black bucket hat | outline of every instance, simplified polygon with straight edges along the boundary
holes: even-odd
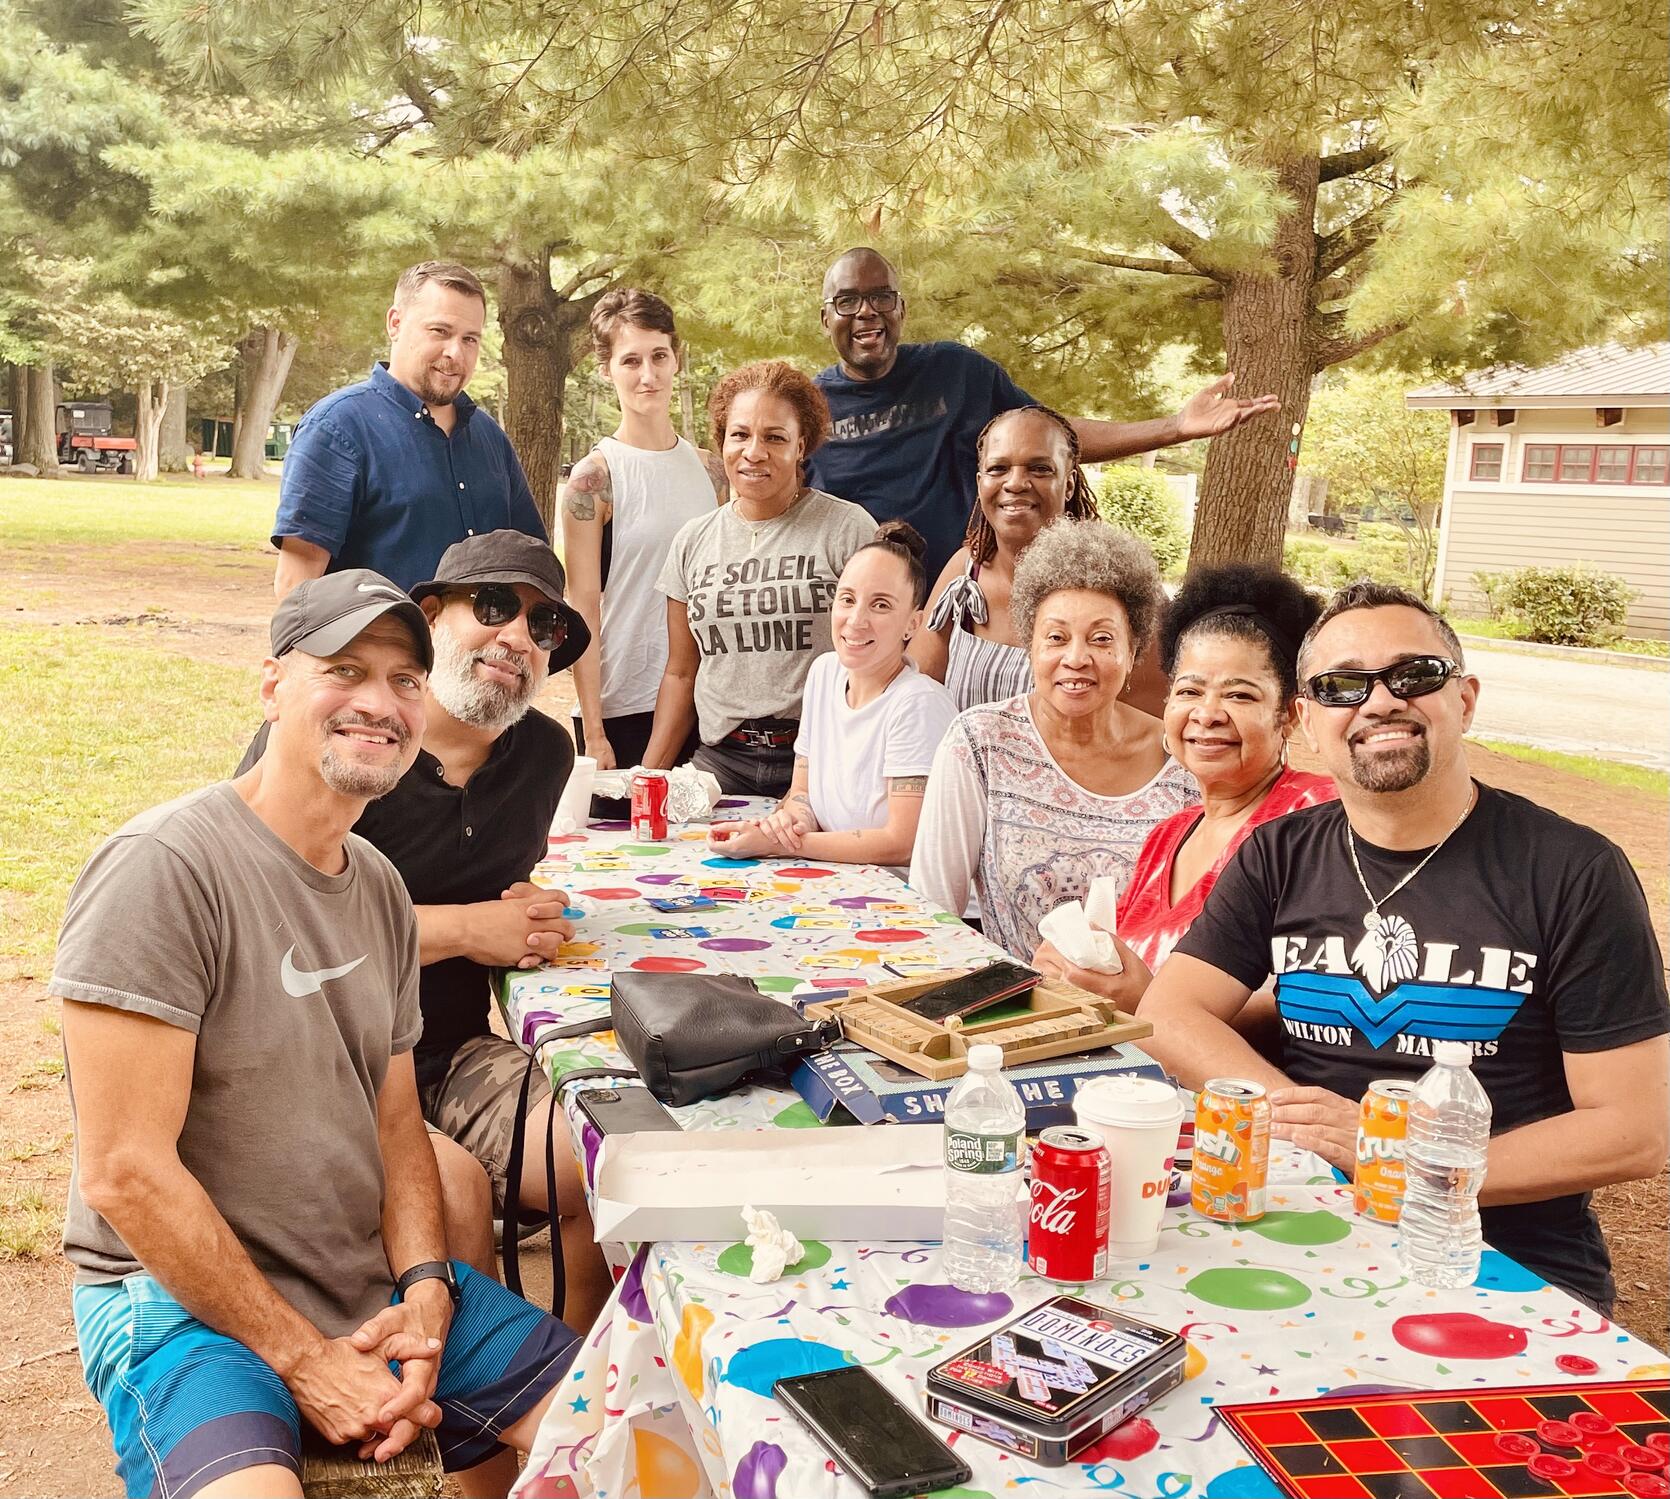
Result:
[[[508,528],[469,537],[448,547],[438,564],[436,578],[414,585],[409,595],[415,601],[452,590],[485,583],[526,584],[540,591],[556,607],[566,623],[564,640],[549,653],[549,669],[552,673],[569,667],[584,654],[591,642],[591,631],[582,616],[564,601],[565,577],[562,566],[547,541]]]

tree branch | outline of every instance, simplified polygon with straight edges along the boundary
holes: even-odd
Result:
[[[1313,341],[1312,368],[1313,374],[1358,356],[1407,328],[1407,321],[1397,321],[1352,336],[1343,332],[1345,313],[1324,314],[1321,319],[1322,333]]]
[[[1166,229],[1157,236],[1160,242],[1176,256],[1190,265],[1201,275],[1224,283],[1228,278],[1212,265],[1206,241],[1168,215],[1161,213],[1166,222]]]
[[[605,256],[591,262],[576,272],[556,293],[559,300],[568,301],[576,297],[583,287],[596,280],[608,278],[620,264],[618,256]]]
[[[1384,145],[1371,145],[1321,158],[1319,181],[1325,183],[1356,175],[1384,162],[1390,155],[1390,149]]]
[[[1320,282],[1331,276],[1374,245],[1383,230],[1386,216],[1395,195],[1389,195],[1380,200],[1332,233],[1318,238],[1316,252],[1316,281]]]
[[[1094,251],[1072,246],[1068,252],[1075,258],[1108,268],[1213,279],[1185,260],[1121,255]]]

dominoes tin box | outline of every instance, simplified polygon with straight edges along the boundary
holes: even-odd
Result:
[[[1046,1466],[1059,1466],[1183,1382],[1185,1343],[1179,1335],[1072,1296],[1057,1296],[1032,1307],[977,1343],[934,1367],[927,1375],[927,1411],[932,1420]]]

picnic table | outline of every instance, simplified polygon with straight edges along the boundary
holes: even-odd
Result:
[[[1202,1220],[1174,1195],[1156,1252],[1083,1289],[1085,1298],[1182,1333],[1188,1344],[1185,1384],[1063,1468],[1044,1468],[942,1429],[974,1474],[961,1499],[1013,1491],[1244,1499],[1280,1493],[1218,1416],[1216,1405],[1331,1393],[1569,1383],[1557,1360],[1576,1353],[1594,1365],[1596,1381],[1670,1375],[1664,1356],[1499,1253],[1487,1250],[1474,1288],[1439,1292],[1408,1284],[1397,1270],[1394,1229],[1355,1217],[1348,1183],[1316,1156],[1276,1144],[1268,1212],[1257,1224],[1231,1225]],[[1006,1297],[974,1298],[947,1285],[937,1242],[812,1242],[778,1282],[755,1285],[740,1220],[735,1241],[610,1246],[621,1278],[552,1404],[515,1492],[523,1499],[733,1496],[737,1499],[853,1499],[861,1493],[771,1395],[778,1377],[861,1363],[918,1412],[925,1371],[1017,1312],[1065,1289],[1027,1274]],[[768,992],[788,994],[987,960],[997,949],[881,870],[783,860],[714,860],[694,826],[653,844],[636,843],[624,824],[601,823],[554,841],[535,880],[564,889],[580,914],[575,937],[547,968],[508,975],[501,1000],[513,1035],[536,1050],[556,1083],[573,1070],[624,1066],[611,1033],[541,1042],[542,1034],[602,1010],[613,970],[744,972]],[[789,1089],[753,1085],[673,1113],[687,1130],[818,1127],[811,1110]],[[601,1141],[567,1096],[563,1100],[589,1197]],[[727,892],[718,911],[664,915],[645,901],[704,889]],[[746,815],[759,804],[735,802],[721,814]]]

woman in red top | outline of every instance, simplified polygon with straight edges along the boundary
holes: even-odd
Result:
[[[1300,642],[1321,608],[1300,583],[1275,570],[1236,564],[1203,569],[1190,575],[1169,607],[1160,633],[1160,658],[1171,684],[1164,712],[1167,749],[1197,780],[1203,801],[1157,824],[1144,844],[1118,906],[1118,947],[1125,970],[1117,976],[1090,972],[1069,963],[1047,942],[1037,948],[1033,965],[1135,1009],[1152,976],[1203,907],[1218,875],[1255,827],[1285,813],[1336,798],[1332,779],[1287,767],[1287,743],[1297,723],[1297,656]]]

